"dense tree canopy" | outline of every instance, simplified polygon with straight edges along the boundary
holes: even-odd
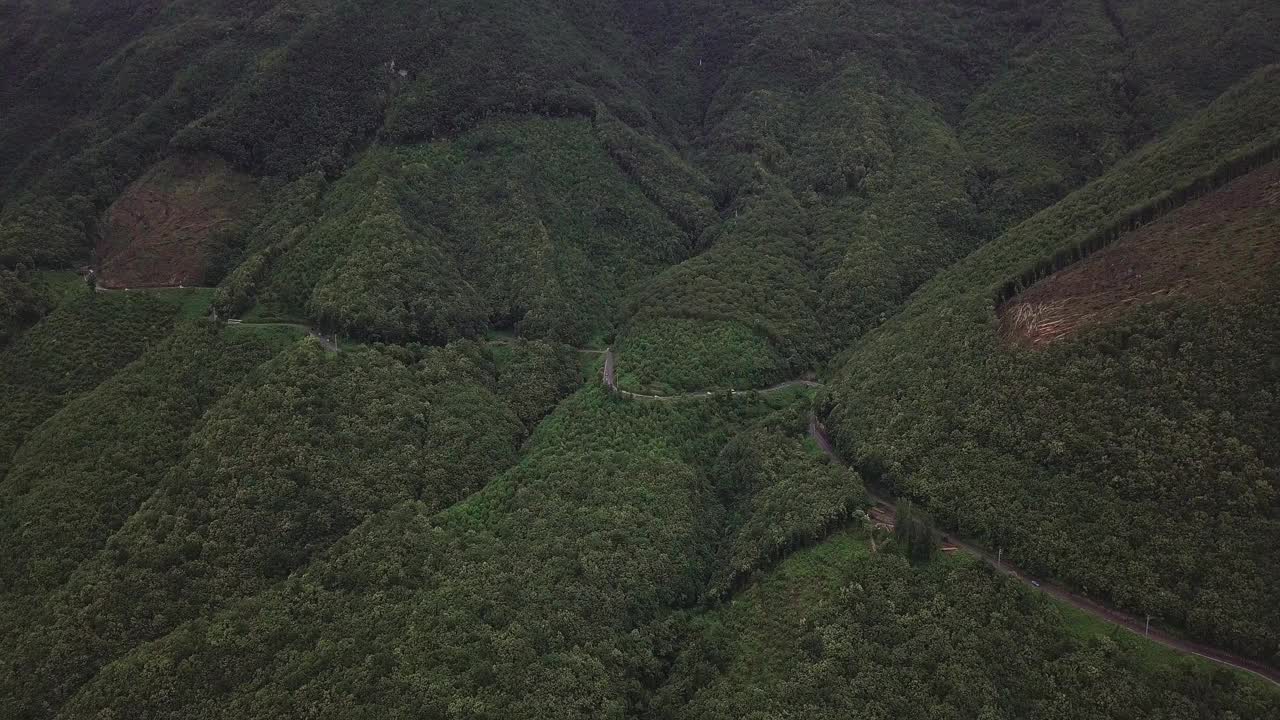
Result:
[[[1005,346],[997,332],[993,305],[1011,280],[1076,246],[1110,223],[1173,188],[1195,186],[1229,168],[1239,174],[1254,165],[1228,159],[1275,146],[1279,70],[1272,66],[1216,102],[1209,111],[1119,165],[1105,177],[1028,221],[943,274],[921,292],[911,307],[850,354],[830,393],[832,430],[844,452],[895,490],[920,500],[944,523],[1003,548],[1032,570],[1064,577],[1088,592],[1184,627],[1191,633],[1275,661],[1280,624],[1272,598],[1280,584],[1271,550],[1280,539],[1277,517],[1277,357],[1275,272],[1262,287],[1240,287],[1234,295],[1210,298],[1174,297],[1040,351]],[[1204,228],[1200,242],[1214,243],[1217,226]],[[1272,210],[1263,227],[1280,219]]]
[[[964,557],[936,551],[940,533],[960,534],[1042,577],[1196,639],[1280,668],[1280,336],[1280,195],[1262,181],[1280,163],[1280,4],[1267,0],[164,0],[0,2],[0,572],[0,718],[791,718],[1280,718],[1275,688],[1123,634]],[[1130,240],[1140,228],[1149,258],[1178,281],[1115,305],[1044,344],[1011,342],[1001,313]],[[118,220],[198,234],[203,288],[189,288],[137,232],[144,289],[97,289]],[[219,194],[216,218],[155,197]],[[868,488],[899,501],[895,519],[870,506]],[[1238,181],[1264,186],[1233,216]],[[599,381],[607,362],[624,392],[618,394]],[[1188,287],[1211,271],[1213,291]],[[1175,252],[1173,234],[1202,254]]]
[[[1065,623],[1064,611],[976,563],[943,559],[921,569],[894,552],[873,552],[854,534],[845,534],[785,562],[773,575],[716,612],[673,619],[655,635],[684,637],[669,684],[658,693],[651,718],[778,718],[799,715],[814,718],[933,718],[1274,717],[1280,710],[1276,696],[1260,684],[1164,657],[1143,658],[1134,652],[1135,641],[1125,633],[1107,633],[1093,623]]]

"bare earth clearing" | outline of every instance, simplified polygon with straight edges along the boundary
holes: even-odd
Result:
[[[1002,340],[1011,345],[1041,347],[1071,335],[1084,328],[1109,321],[1138,306],[1176,296],[1208,298],[1235,295],[1262,284],[1267,274],[1275,271],[1280,260],[1280,161],[1273,162],[1121,238],[1115,243],[1033,285],[997,309]]]
[[[107,288],[200,285],[218,232],[259,202],[258,191],[252,179],[230,170],[221,159],[177,157],[162,162],[128,188],[111,206],[103,219],[101,236],[95,248],[99,284]]]

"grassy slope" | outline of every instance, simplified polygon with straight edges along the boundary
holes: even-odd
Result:
[[[1121,163],[1104,177],[1014,229],[928,284],[905,310],[848,356],[830,393],[831,425],[841,450],[865,470],[928,504],[947,523],[1003,548],[1031,569],[1054,574],[1128,608],[1185,626],[1193,635],[1274,660],[1280,624],[1271,602],[1280,581],[1268,557],[1278,537],[1274,517],[1276,448],[1274,342],[1268,319],[1275,310],[1276,289],[1213,302],[1173,301],[1039,353],[1002,349],[996,335],[992,290],[1042,254],[1047,256],[1107,223],[1112,216],[1190,178],[1209,172],[1230,153],[1276,139],[1273,118],[1280,98],[1280,67],[1259,72],[1171,134]]]

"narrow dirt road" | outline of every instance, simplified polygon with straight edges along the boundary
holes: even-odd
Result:
[[[1253,674],[1280,687],[1280,671],[1259,662],[1166,633],[1156,628],[1147,630],[1143,620],[1075,593],[1057,584],[1033,579],[1016,567],[1000,561],[986,550],[948,534],[947,539],[960,550],[981,560],[1000,572],[1096,618],[1117,626],[1178,652],[1198,656],[1219,664]],[[611,347],[603,351],[579,349],[581,353],[604,354],[602,382],[613,393],[632,399],[654,401],[670,401],[694,399],[707,399],[715,395],[711,390],[672,395],[648,395],[622,390],[617,387],[615,355]],[[338,345],[311,327],[302,323],[271,322],[257,323],[229,320],[228,324],[251,326],[284,326],[302,328],[331,352],[340,352]],[[843,464],[825,429],[815,416],[810,418],[809,434],[821,450],[837,462]],[[805,380],[792,380],[759,390],[730,390],[733,395],[752,393],[768,394],[794,387],[821,387],[822,383]],[[896,512],[892,501],[867,491],[870,498],[891,520]],[[124,289],[97,287],[98,292],[128,292]],[[150,290],[179,288],[146,288]]]
[[[1280,671],[1265,664],[1199,643],[1171,635],[1156,628],[1146,629],[1144,620],[1112,608],[1073,592],[1058,584],[1032,578],[1013,565],[1001,561],[989,551],[959,539],[953,534],[946,534],[947,541],[962,551],[981,560],[998,571],[1094,617],[1122,628],[1156,643],[1182,653],[1198,656],[1223,665],[1250,673],[1280,687]],[[809,434],[819,447],[836,462],[843,464],[832,444],[826,430],[816,417],[810,417]],[[892,519],[896,511],[893,501],[868,492],[869,498]]]

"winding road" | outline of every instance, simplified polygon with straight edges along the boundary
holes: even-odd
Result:
[[[1120,627],[1146,639],[1181,653],[1193,655],[1257,676],[1280,687],[1280,670],[1256,661],[1163,632],[1156,628],[1147,629],[1143,620],[1073,592],[1058,584],[1033,578],[1007,562],[1003,562],[988,551],[956,537],[952,534],[946,534],[945,539],[962,551],[979,559],[999,572],[1096,618]],[[815,416],[810,418],[809,435],[822,451],[838,463],[845,464],[836,452],[824,426]],[[895,506],[890,500],[876,495],[868,489],[869,498],[891,518],[895,516]]]
[[[1037,591],[1044,593],[1093,617],[1124,629],[1177,652],[1192,655],[1257,676],[1280,687],[1280,670],[1247,658],[1173,635],[1156,628],[1147,628],[1143,620],[1073,592],[1058,584],[1032,578],[1015,566],[1002,561],[983,548],[947,534],[945,539],[959,550],[979,559],[996,570]],[[635,400],[650,401],[705,400],[716,395],[712,390],[668,395],[643,394],[620,389],[617,384],[617,363],[614,350],[610,347],[605,350],[577,349],[580,353],[603,354],[602,383],[614,394]],[[337,344],[307,324],[283,322],[248,322],[233,319],[225,321],[228,325],[296,327],[304,330],[331,352],[342,352]],[[810,418],[809,435],[820,449],[837,463],[845,464],[837,453],[823,424],[814,416]],[[796,387],[823,387],[821,382],[796,379],[761,389],[729,390],[734,395],[751,393],[768,394]],[[869,498],[890,518],[896,513],[893,501],[868,491]],[[98,292],[128,292],[128,289],[98,287]],[[510,344],[510,340],[491,340],[496,344]],[[182,288],[144,288],[149,290]]]
[[[946,534],[944,539],[959,550],[980,560],[1001,573],[1093,617],[1126,630],[1153,642],[1180,653],[1197,656],[1224,666],[1251,674],[1280,687],[1280,670],[1260,662],[1167,633],[1157,628],[1149,628],[1144,620],[1073,592],[1058,584],[1034,578],[977,545]],[[687,399],[706,399],[714,395],[711,391],[666,395],[647,395],[622,390],[617,387],[617,362],[612,348],[607,348],[601,381],[612,392],[620,396],[639,400],[668,401]],[[845,464],[836,451],[825,428],[816,416],[811,416],[808,433],[818,447],[835,462]],[[793,387],[821,387],[822,383],[804,380],[793,380],[759,390],[731,390],[733,394],[774,392]],[[868,497],[890,519],[895,518],[896,510],[892,500],[876,495],[868,489]]]

